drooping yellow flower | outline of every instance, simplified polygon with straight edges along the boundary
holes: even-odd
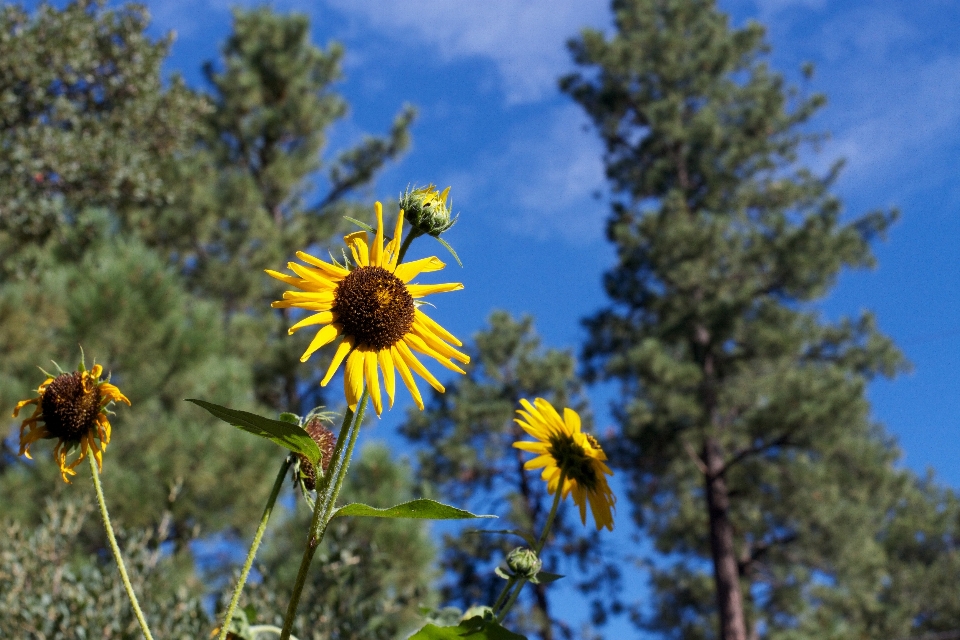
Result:
[[[17,417],[24,406],[32,404],[36,405],[32,415],[22,421],[20,429],[19,454],[31,458],[29,448],[36,440],[58,438],[54,451],[54,457],[59,466],[63,480],[69,484],[68,475],[76,475],[74,468],[91,452],[102,471],[102,455],[111,439],[111,428],[106,409],[111,402],[120,401],[130,405],[130,401],[111,383],[99,380],[103,370],[101,365],[95,365],[89,372],[81,366],[78,371],[47,378],[39,387],[37,397],[18,402],[12,416]],[[68,454],[78,446],[80,455],[71,462],[66,461]]]
[[[525,432],[538,440],[534,442],[524,441],[514,443],[513,447],[539,455],[524,464],[525,470],[543,468],[542,477],[547,483],[548,492],[553,496],[559,488],[563,499],[572,493],[574,502],[579,508],[582,522],[586,525],[586,510],[588,502],[598,530],[604,527],[613,531],[613,512],[616,500],[607,482],[606,475],[614,475],[604,461],[608,458],[594,437],[582,432],[580,416],[573,409],[565,408],[562,419],[550,403],[541,398],[536,398],[533,405],[523,398],[520,402],[524,408],[516,411],[521,417],[514,420]],[[558,487],[562,475],[564,479],[563,488]]]
[[[368,233],[361,231],[344,236],[355,264],[352,270],[326,262],[303,252],[297,252],[297,257],[310,266],[290,262],[287,267],[297,275],[293,277],[267,269],[269,275],[301,290],[284,292],[283,300],[272,303],[274,308],[299,308],[315,312],[290,327],[289,334],[308,326],[323,325],[301,357],[303,363],[318,349],[341,338],[321,385],[325,386],[346,359],[344,385],[348,407],[355,410],[366,384],[377,415],[381,414],[383,405],[379,382],[378,366],[391,408],[394,400],[396,370],[421,410],[425,406],[411,372],[417,373],[439,392],[446,390],[414,355],[414,351],[430,356],[449,369],[464,373],[452,360],[468,363],[469,357],[452,346],[462,346],[461,342],[418,308],[418,301],[427,295],[463,289],[460,283],[427,285],[410,283],[418,274],[441,270],[446,265],[435,256],[397,265],[403,220],[401,210],[393,237],[384,247],[382,205],[378,202],[375,206],[378,226],[371,244]]]

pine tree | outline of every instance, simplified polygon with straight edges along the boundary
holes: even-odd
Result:
[[[500,515],[496,528],[540,532],[550,506],[544,485],[536,474],[522,470],[527,458],[511,444],[528,437],[513,421],[520,398],[544,397],[557,406],[568,406],[583,413],[586,403],[574,374],[575,360],[569,352],[543,348],[529,316],[516,320],[505,312],[494,312],[489,318],[489,327],[475,335],[466,377],[452,382],[444,394],[434,394],[424,412],[411,411],[400,430],[410,441],[423,447],[418,455],[420,480],[429,491],[437,492],[443,500]],[[462,532],[444,535],[442,566],[449,577],[443,588],[443,601],[466,608],[478,604],[492,605],[504,583],[491,569],[513,548],[524,545],[521,539]],[[546,547],[543,569],[556,572],[565,555],[573,556],[588,565],[598,562],[597,536],[588,534],[576,517],[563,520],[562,512],[554,529],[556,540]],[[550,607],[547,584],[532,585],[530,600],[517,616],[516,624],[546,640],[556,637],[554,629],[559,627],[568,638],[572,631]],[[590,424],[588,415],[581,413],[587,430]]]
[[[170,37],[153,42],[144,34],[149,19],[143,7],[132,5],[106,10],[103,1],[78,0],[60,10],[42,3],[32,15],[19,6],[6,3],[0,10],[0,176],[0,278],[24,277],[46,258],[52,243],[63,240],[62,233],[76,225],[79,211],[98,206],[120,211],[163,203],[171,196],[172,187],[160,178],[166,167],[194,142],[204,103],[174,75],[165,85],[159,69],[169,49]],[[73,242],[86,240],[74,235]]]
[[[871,266],[870,242],[886,230],[895,216],[878,211],[853,220],[841,215],[841,204],[830,192],[839,164],[820,177],[798,164],[800,149],[817,138],[806,134],[806,123],[824,101],[820,95],[805,97],[767,67],[763,28],[756,23],[733,29],[711,0],[615,0],[615,33],[610,38],[588,29],[570,47],[583,71],[564,78],[560,85],[587,111],[606,145],[605,163],[615,202],[606,230],[619,258],[603,281],[612,305],[585,321],[590,335],[583,353],[591,377],[620,382],[624,399],[613,408],[622,430],[615,447],[617,465],[629,471],[636,521],[675,562],[654,572],[656,607],[648,625],[670,637],[746,640],[796,628],[809,612],[811,592],[826,579],[837,578],[843,559],[856,552],[882,561],[875,538],[884,517],[870,506],[876,491],[893,491],[890,467],[896,452],[869,417],[864,385],[876,375],[893,375],[902,362],[898,351],[876,329],[871,315],[827,323],[811,305],[828,291],[841,269]]]
[[[325,51],[311,44],[309,22],[303,14],[281,15],[263,7],[249,11],[235,10],[233,32],[223,45],[223,65],[205,64],[205,71],[212,93],[203,132],[188,162],[173,166],[167,180],[182,187],[174,205],[146,211],[126,223],[180,265],[193,293],[221,303],[228,322],[237,322],[234,347],[253,359],[258,400],[276,410],[304,413],[325,402],[318,384],[322,363],[301,364],[299,359],[311,337],[305,333],[287,336],[287,328],[293,323],[289,310],[270,311],[269,302],[278,299],[283,287],[263,274],[264,268],[279,269],[299,250],[316,249],[347,228],[343,215],[369,220],[371,207],[347,199],[369,185],[380,169],[407,149],[414,110],[407,106],[397,115],[387,136],[369,137],[325,163],[322,157],[329,128],[347,113],[347,104],[332,88],[340,76],[341,46],[332,43]]]

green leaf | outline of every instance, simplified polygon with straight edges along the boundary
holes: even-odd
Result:
[[[334,512],[333,517],[350,516],[443,520],[485,518],[494,518],[498,516],[488,515],[476,515],[464,510],[427,499],[418,499],[387,508],[377,508],[358,503],[347,504],[339,508]]]
[[[474,617],[455,626],[441,627],[429,624],[424,627],[408,640],[528,640],[523,636],[512,632],[492,621],[485,621],[479,617]]]
[[[461,269],[463,266],[457,254],[449,243],[447,243],[443,238],[437,237],[436,239],[451,253],[456,260]]]
[[[319,464],[321,453],[318,446],[304,429],[298,425],[289,422],[262,417],[252,413],[231,409],[212,403],[196,399],[187,400],[205,409],[216,417],[236,427],[253,434],[267,439],[289,450],[303,455],[315,465]]]
[[[538,583],[543,584],[548,584],[556,581],[566,576],[562,575],[544,571],[539,571],[536,576]]]
[[[343,216],[344,219],[355,224],[360,227],[364,230],[371,233],[376,233],[376,230],[368,224],[347,216]]]

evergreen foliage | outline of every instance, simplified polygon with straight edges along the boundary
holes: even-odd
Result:
[[[877,375],[890,376],[903,366],[901,355],[867,315],[827,322],[811,304],[825,295],[842,269],[872,266],[870,242],[884,234],[896,215],[879,211],[856,218],[841,215],[841,203],[830,192],[841,164],[819,177],[797,161],[803,147],[818,138],[806,133],[807,121],[823,103],[822,95],[805,96],[767,68],[764,30],[756,23],[733,29],[712,0],[615,0],[616,33],[609,37],[588,29],[569,46],[582,71],[564,78],[560,84],[590,115],[606,146],[605,164],[615,200],[606,231],[617,252],[617,263],[603,278],[612,305],[585,321],[590,335],[583,353],[589,377],[622,384],[623,402],[613,408],[623,431],[613,444],[615,464],[629,473],[635,519],[670,559],[653,570],[654,612],[642,625],[674,638],[824,637],[844,623],[843,638],[880,628],[865,619],[844,619],[840,607],[817,606],[838,599],[874,599],[884,583],[886,527],[892,526],[884,509],[902,496],[903,479],[891,469],[897,452],[870,418],[864,386]],[[894,615],[876,601],[875,616]]]
[[[527,457],[510,445],[528,437],[513,421],[521,398],[544,397],[559,407],[568,406],[581,413],[586,431],[590,425],[584,397],[574,374],[575,360],[569,352],[543,348],[529,316],[518,320],[503,312],[492,313],[488,328],[475,335],[466,377],[452,382],[444,394],[434,393],[424,412],[411,411],[400,430],[412,442],[420,446],[418,474],[428,491],[436,491],[445,500],[478,512],[496,514],[501,518],[485,528],[525,530],[540,533],[552,501],[537,473],[522,470]],[[466,608],[478,604],[492,605],[505,582],[493,573],[494,566],[523,541],[519,537],[468,533],[480,527],[474,524],[463,531],[443,535],[442,566],[449,576],[442,590],[443,601]],[[544,554],[544,570],[561,573],[561,557],[572,554],[584,564],[597,562],[597,537],[586,533],[576,516],[564,521],[563,510],[553,531],[557,539]],[[529,586],[530,600],[524,608],[516,608],[516,626],[545,639],[556,637],[556,629],[568,637],[571,633],[560,615],[550,609],[547,584]]]
[[[161,559],[163,578],[191,585],[189,593],[155,600],[171,621],[157,623],[158,634],[205,638],[213,624],[204,619],[202,632],[175,617],[199,609],[199,596],[210,586],[195,577],[189,542],[216,533],[245,540],[257,522],[283,450],[228,426],[182,399],[192,396],[267,415],[282,409],[303,413],[322,401],[312,366],[298,364],[305,342],[285,335],[291,319],[269,308],[279,290],[261,270],[281,267],[297,250],[326,243],[359,204],[347,200],[369,185],[378,170],[405,149],[413,110],[404,109],[386,136],[369,138],[323,162],[328,128],[347,111],[345,102],[333,90],[342,53],[336,44],[323,51],[310,43],[307,19],[260,9],[236,13],[234,33],[225,44],[223,70],[208,66],[212,95],[188,89],[175,77],[165,80],[159,71],[170,42],[147,37],[148,14],[134,5],[107,9],[103,3],[79,1],[59,9],[43,4],[31,13],[16,5],[0,9],[0,172],[12,178],[0,184],[0,383],[0,402],[9,411],[44,379],[37,366],[52,370],[51,359],[72,368],[84,348],[88,363],[96,358],[133,403],[118,412],[102,478],[115,522],[139,541],[130,552],[137,568],[141,551]],[[340,545],[346,554],[371,560],[362,571],[350,564],[352,589],[339,593],[336,608],[372,614],[366,628],[381,638],[410,621],[420,598],[428,602],[429,545],[420,553],[402,552],[380,539],[390,530],[398,541],[423,541],[423,524],[404,522],[404,535],[379,521]],[[17,521],[13,555],[25,564],[35,535],[51,540],[60,524],[44,521],[43,505],[92,490],[82,472],[69,487],[59,480],[46,441],[35,447],[33,462],[17,455],[16,422],[7,418],[11,431],[0,452],[0,492],[5,496],[3,516]],[[117,610],[122,594],[111,570],[81,556],[105,548],[102,529],[92,517],[69,529],[80,551],[68,561],[105,593],[81,593],[53,617],[57,626],[98,634],[102,618]],[[41,577],[18,585],[17,601],[30,601],[36,616],[47,616],[45,589],[59,580],[54,564]],[[405,483],[386,459],[377,466],[401,494]],[[115,618],[119,637],[138,633],[124,614]],[[345,518],[336,525],[352,536],[355,527]],[[284,599],[279,580],[270,598]],[[391,550],[392,557],[379,555],[374,543]],[[374,602],[391,615],[374,616]]]

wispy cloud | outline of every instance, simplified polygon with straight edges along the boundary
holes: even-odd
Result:
[[[557,239],[576,245],[589,244],[601,239],[607,212],[606,204],[594,196],[604,191],[605,181],[602,160],[602,145],[593,131],[584,130],[585,117],[576,105],[564,105],[543,113],[537,122],[520,127],[509,146],[494,157],[479,157],[475,167],[464,173],[450,178],[467,200],[480,200],[480,194],[495,194],[490,210],[497,211],[495,224],[515,233],[543,239]]]
[[[602,26],[610,21],[606,0],[499,0],[495,2],[465,2],[461,0],[400,0],[389,2],[374,0],[324,0],[327,4],[342,13],[362,20],[385,37],[401,42],[413,40],[432,46],[442,60],[477,56],[494,62],[502,81],[508,103],[521,103],[539,100],[555,91],[556,78],[571,66],[564,43],[586,26]]]

